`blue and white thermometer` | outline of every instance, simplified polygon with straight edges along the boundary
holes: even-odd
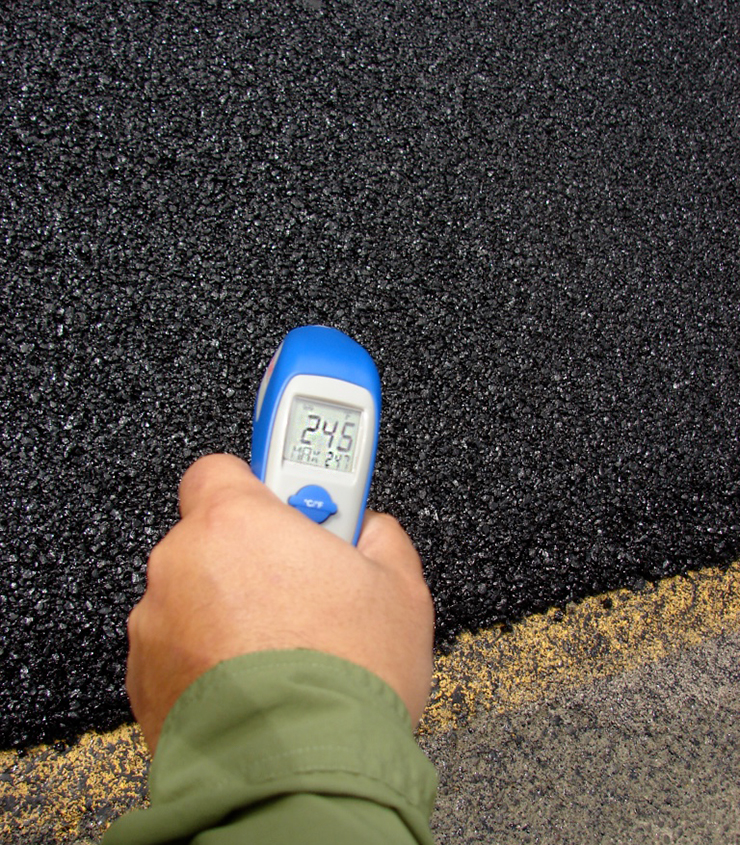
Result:
[[[381,409],[381,389],[379,376],[372,358],[362,346],[338,330],[321,326],[306,326],[292,330],[277,349],[261,382],[255,405],[251,464],[254,472],[281,499],[343,539],[356,544],[361,528],[375,460]]]

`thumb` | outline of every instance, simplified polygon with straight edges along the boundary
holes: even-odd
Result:
[[[408,535],[394,517],[367,509],[356,548],[366,557],[386,567],[394,569],[400,568],[409,573],[422,575],[422,563]]]

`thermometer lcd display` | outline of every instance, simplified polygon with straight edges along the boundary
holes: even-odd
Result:
[[[361,419],[361,412],[353,408],[321,402],[305,397],[297,396],[293,400],[288,420],[283,456],[288,461],[349,473],[353,471]]]

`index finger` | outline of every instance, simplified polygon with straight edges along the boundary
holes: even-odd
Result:
[[[197,508],[214,503],[224,496],[236,493],[249,494],[264,488],[252,472],[248,464],[234,455],[226,454],[212,454],[198,459],[188,468],[181,480],[178,493],[180,514],[183,518]]]

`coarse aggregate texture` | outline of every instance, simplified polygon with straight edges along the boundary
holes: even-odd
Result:
[[[734,843],[740,835],[736,772],[740,756],[740,725],[737,721],[740,644],[740,562],[725,570],[709,569],[667,579],[638,593],[622,589],[569,606],[564,613],[535,614],[512,625],[508,634],[494,629],[460,636],[449,654],[437,654],[432,697],[419,730],[419,740],[440,773],[440,788],[433,822],[438,844],[537,840],[527,825],[551,826],[541,842],[662,842],[655,829],[666,828],[676,841]],[[0,752],[0,842],[10,845],[87,845],[98,840],[112,819],[147,802],[148,755],[139,728],[130,725],[104,735],[90,731],[73,744],[58,743],[23,752]],[[562,809],[564,795],[571,795],[575,813]],[[614,802],[612,780],[619,779],[620,801]],[[590,751],[603,757],[596,764],[584,762]],[[611,767],[611,777],[601,777],[597,767]],[[584,833],[584,819],[601,837]]]
[[[143,590],[147,551],[176,519],[176,481],[193,458],[218,449],[249,456],[252,403],[262,370],[284,334],[298,323],[328,323],[349,332],[368,348],[382,372],[385,406],[372,505],[398,515],[421,551],[438,610],[440,642],[465,629],[511,619],[579,597],[699,567],[729,563],[740,555],[738,414],[740,17],[733,3],[486,3],[284,2],[65,0],[54,3],[6,2],[0,22],[0,212],[2,301],[0,579],[0,745],[22,745],[118,724],[128,713],[123,687],[126,614]]]

